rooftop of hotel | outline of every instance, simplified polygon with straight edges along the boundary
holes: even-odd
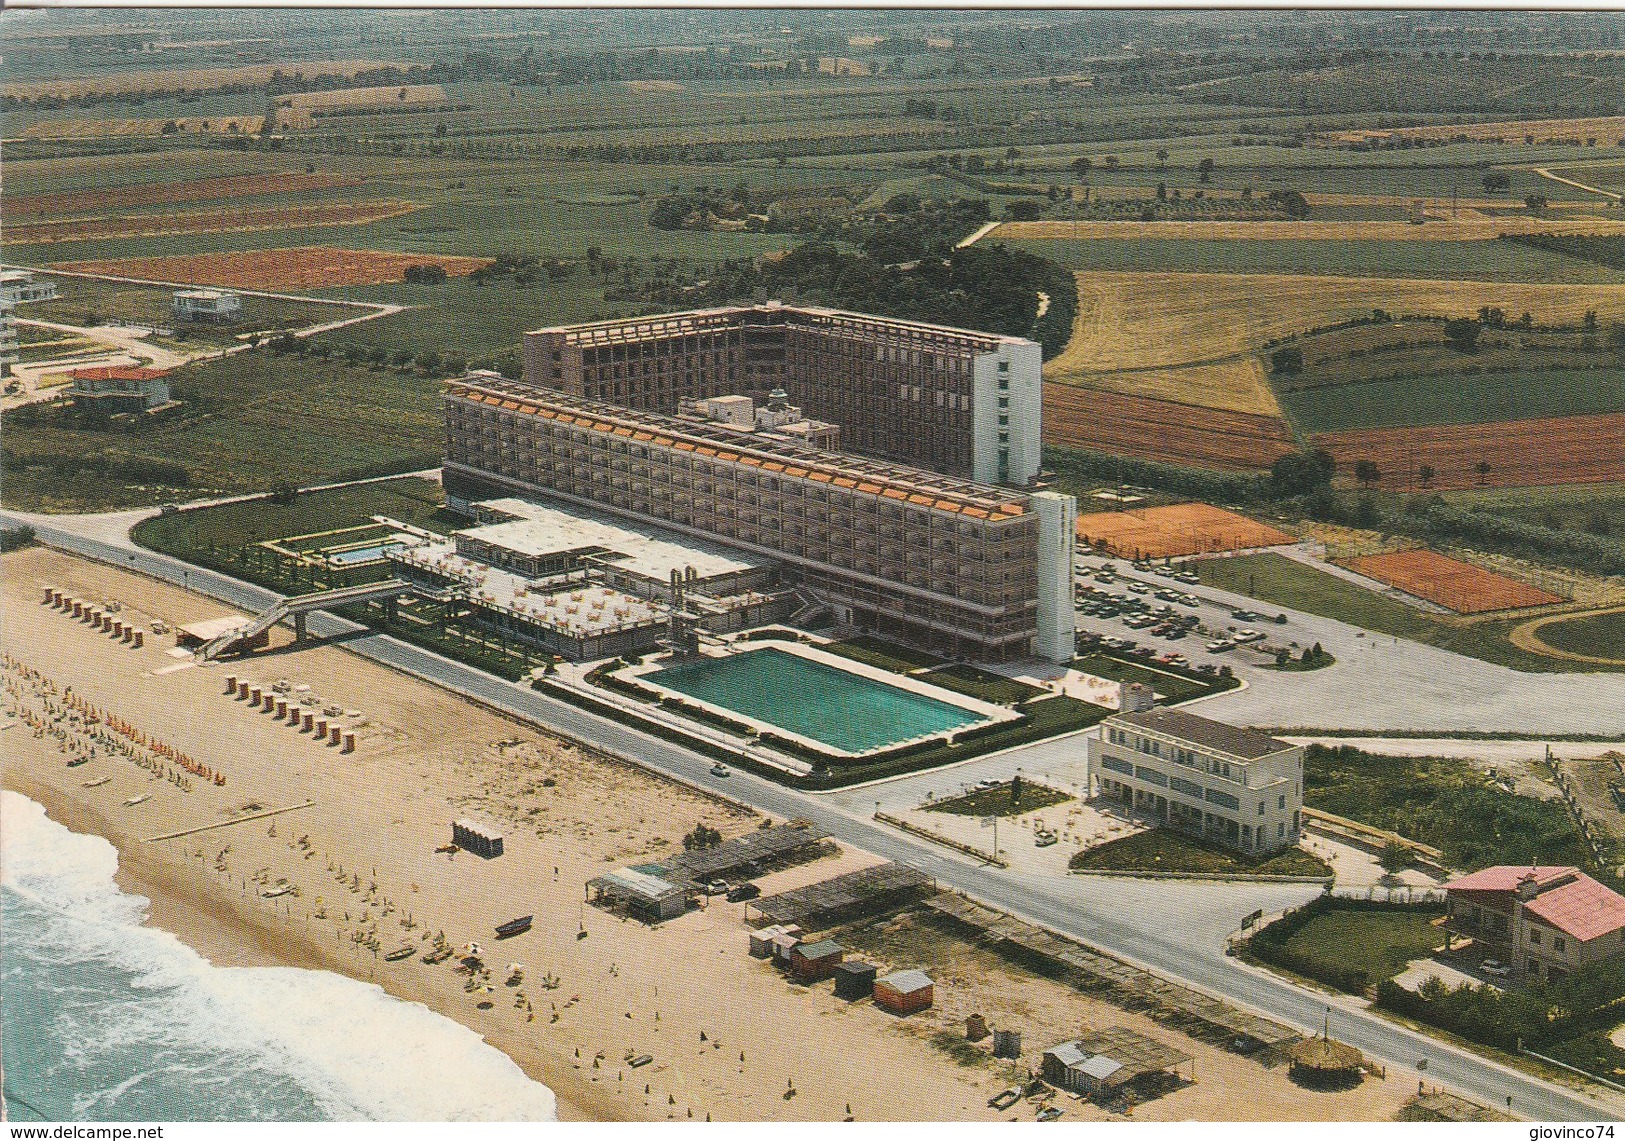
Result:
[[[918,506],[983,518],[1022,515],[1027,511],[1029,496],[1024,492],[842,452],[831,452],[710,422],[690,420],[624,408],[547,389],[538,389],[494,375],[471,375],[447,382],[447,396],[477,401],[506,411],[542,417],[613,435],[757,467],[764,471],[849,488]]]
[[[692,567],[700,579],[753,570],[763,565],[721,547],[692,540],[653,528],[624,523],[561,505],[542,504],[514,497],[482,502],[479,506],[513,518],[458,531],[463,535],[532,557],[593,548],[604,548],[603,562],[646,577],[667,582],[671,573]]]
[[[1023,343],[1023,338],[928,323],[799,304],[791,305],[771,301],[760,304],[728,306],[549,327],[530,331],[534,333],[563,334],[568,343],[582,347],[600,347],[737,326],[750,317],[774,322],[791,321],[804,324],[855,327],[896,338],[939,342],[947,338],[987,352],[1000,344]]]

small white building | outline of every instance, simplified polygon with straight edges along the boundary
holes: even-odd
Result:
[[[1266,852],[1294,845],[1299,841],[1304,749],[1250,728],[1236,727],[1177,709],[1160,707],[1116,714],[1103,722],[1099,734],[1088,741],[1088,772],[1103,794],[1174,827],[1244,852]]]
[[[27,270],[0,270],[0,302],[17,304],[57,299],[57,286],[55,280],[48,278],[36,280],[32,272]]]
[[[241,301],[239,295],[230,291],[206,289],[176,291],[173,295],[173,311],[176,318],[183,321],[229,323],[238,320],[241,314]]]

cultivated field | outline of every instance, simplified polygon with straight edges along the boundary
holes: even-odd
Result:
[[[1383,138],[1499,140],[1521,145],[1531,136],[1536,145],[1550,141],[1595,139],[1598,146],[1615,146],[1625,134],[1625,115],[1586,118],[1513,120],[1461,124],[1346,131],[1323,137],[1340,142],[1355,142]]]
[[[1428,550],[1411,550],[1341,559],[1339,565],[1461,614],[1469,614],[1552,605],[1564,602],[1563,598],[1525,583]]]
[[[393,199],[363,202],[235,209],[223,208],[189,212],[147,214],[24,223],[7,226],[3,240],[6,245],[36,244],[197,234],[357,226],[407,214],[422,208],[418,204]]]
[[[1073,335],[1065,350],[1044,367],[1049,381],[1259,416],[1279,417],[1281,409],[1266,379],[1260,353],[1267,343],[1317,327],[1368,316],[1375,307],[1400,315],[1466,316],[1489,304],[1514,314],[1530,311],[1540,323],[1579,323],[1588,310],[1604,321],[1625,319],[1625,285],[1560,285],[1273,274],[1153,273],[1096,272],[1078,274],[1080,305]]]
[[[1168,463],[1226,469],[1251,469],[1267,467],[1276,459],[1297,449],[1286,422],[1278,417],[1251,415],[1048,382],[1044,387],[1044,443],[1051,446],[1074,447],[1125,454]]]
[[[1152,221],[1036,221],[1003,223],[988,236],[993,240],[1125,240],[1130,241],[1185,240],[1260,241],[1315,240],[1391,242],[1492,240],[1505,233],[1625,234],[1625,219],[1597,214],[1582,217],[1567,213],[1559,217],[1518,213],[1502,217],[1489,216],[1474,209],[1457,218],[1434,217],[1419,226],[1403,221]],[[1502,209],[1516,204],[1503,202]]]
[[[381,284],[401,281],[407,266],[438,265],[452,276],[468,275],[492,259],[345,249],[316,246],[177,256],[64,263],[56,269],[162,281],[174,281],[234,288],[275,290]]]
[[[408,85],[372,87],[294,94],[276,100],[274,127],[277,130],[310,129],[321,114],[355,109],[393,108],[425,110],[446,106],[446,94],[439,84],[410,84]]]
[[[48,120],[30,124],[21,131],[21,138],[43,140],[77,140],[99,138],[155,137],[164,135],[167,127],[173,127],[173,132],[187,134],[258,135],[263,128],[264,117],[260,115],[226,115],[176,118],[131,118]]]
[[[411,65],[396,61],[374,60],[344,60],[340,61],[302,61],[291,65],[260,64],[226,68],[122,71],[93,76],[9,83],[0,88],[0,95],[24,101],[55,98],[75,98],[94,95],[128,94],[179,90],[202,92],[228,87],[264,86],[277,72],[313,77],[334,75],[348,77],[358,72],[390,67],[405,68]]]
[[[1103,545],[1111,553],[1125,557],[1161,558],[1267,547],[1295,542],[1293,536],[1239,514],[1198,502],[1151,508],[1092,513],[1077,517],[1077,539],[1091,545]]]
[[[1625,482],[1625,414],[1607,414],[1412,428],[1369,429],[1316,435],[1312,443],[1329,451],[1345,473],[1359,460],[1373,460],[1384,474],[1413,472],[1425,463],[1436,469],[1432,485],[1441,489]],[[1491,465],[1483,475],[1474,469],[1481,461]]]
[[[366,180],[356,175],[284,173],[206,178],[151,184],[143,184],[9,198],[6,211],[13,217],[70,214],[139,206],[176,204],[182,202],[224,200],[262,196],[303,194],[317,191],[358,186]]]

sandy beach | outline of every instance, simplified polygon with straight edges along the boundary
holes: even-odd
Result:
[[[1002,1117],[985,1103],[1011,1080],[1009,1066],[966,1062],[949,1046],[970,1012],[1026,1027],[1023,1074],[1044,1048],[1084,1025],[1140,1028],[1197,1057],[1197,1082],[1137,1109],[1139,1119],[1391,1119],[1410,1090],[1376,1078],[1345,1094],[1306,1093],[1285,1075],[1006,965],[941,933],[914,929],[909,915],[846,936],[867,956],[892,966],[924,965],[938,976],[938,1009],[900,1020],[867,1003],[835,1000],[829,982],[798,987],[749,954],[742,906],[721,901],[652,929],[582,904],[584,881],[613,867],[663,858],[700,822],[731,838],[763,824],[758,814],[489,712],[328,645],[289,650],[286,630],[255,656],[202,668],[174,653],[172,637],[153,637],[138,651],[39,602],[43,583],[95,601],[119,600],[122,618],[142,626],[223,616],[220,604],[137,576],[37,548],[4,555],[5,709],[48,727],[7,718],[5,784],[41,803],[64,826],[105,837],[120,850],[120,886],[151,899],[150,919],[218,964],[328,969],[371,981],[473,1028],[556,1093],[562,1120],[987,1120]],[[280,679],[310,687],[358,737],[349,755],[224,693],[228,672],[267,688]],[[504,831],[507,853],[497,860],[439,852],[459,816],[477,817]],[[761,878],[764,894],[874,863],[871,854],[833,847],[830,855]],[[47,715],[70,705],[78,709],[142,734],[70,768],[94,736]],[[423,959],[441,937],[452,947],[480,943],[489,981]],[[141,766],[156,747],[222,773],[224,785]],[[499,943],[494,925],[523,913],[536,916],[531,932]],[[1110,1118],[1103,1109],[1067,1100],[1068,1118]],[[413,957],[390,963],[382,956],[409,945]],[[509,963],[523,964],[522,977],[509,986]],[[634,1070],[626,1061],[644,1053],[654,1061]]]

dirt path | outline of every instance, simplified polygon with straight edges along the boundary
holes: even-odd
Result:
[[[1554,174],[1549,169],[1542,167],[1533,167],[1534,172],[1545,178],[1589,192],[1605,196],[1618,201],[1625,200],[1625,196],[1615,192],[1609,191]]]
[[[1513,644],[1526,651],[1566,660],[1596,664],[1617,666],[1625,665],[1625,658],[1609,658],[1578,654],[1553,647],[1539,637],[1538,631],[1546,625],[1625,611],[1625,606],[1611,606],[1593,610],[1562,613],[1534,619],[1515,628],[1507,635]]]

